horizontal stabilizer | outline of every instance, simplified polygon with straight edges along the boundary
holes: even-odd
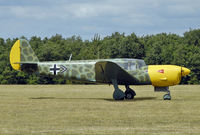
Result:
[[[34,73],[38,71],[38,64],[36,63],[20,63],[21,67],[21,70],[28,73]]]

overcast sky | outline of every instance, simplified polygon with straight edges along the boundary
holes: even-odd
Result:
[[[56,34],[60,34],[64,37],[70,37],[74,35],[80,36],[84,39],[91,39],[97,32],[102,37],[109,35],[114,32],[124,33],[127,35],[133,32],[140,36],[150,34],[155,34],[164,32],[169,33],[173,33],[181,35],[190,28],[195,29],[200,28],[200,0],[0,0],[0,37],[5,38],[14,38],[24,36],[29,38],[33,36],[46,37],[50,37]]]

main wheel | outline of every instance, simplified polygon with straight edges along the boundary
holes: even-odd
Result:
[[[132,90],[129,90],[125,91],[125,99],[131,100],[129,99],[134,99],[134,96],[137,94]]]
[[[163,97],[164,100],[171,100],[171,98],[170,94],[165,94]]]

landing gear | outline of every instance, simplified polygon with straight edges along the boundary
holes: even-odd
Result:
[[[112,83],[114,87],[114,89],[113,98],[116,100],[124,100],[125,94],[120,88],[119,90],[118,84],[116,79],[114,79],[113,78]]]
[[[116,79],[112,79],[112,83],[114,87],[113,99],[114,98],[116,100],[124,100],[124,98],[130,100],[130,99],[134,99],[135,94],[136,95],[135,91],[130,88],[129,85],[125,85],[126,89],[125,93],[120,89],[119,89],[117,80]]]
[[[168,93],[164,95],[163,98],[165,100],[171,100],[171,97],[169,87],[154,87],[154,91],[157,92],[166,92]]]
[[[135,91],[130,88],[129,85],[125,85],[126,89],[125,94],[125,99],[131,100],[129,99],[134,99],[135,94],[136,95]]]
[[[163,99],[166,100],[171,100],[171,97],[169,89],[168,90],[167,92],[169,92],[163,96]]]
[[[171,100],[171,95],[167,94],[166,93],[163,97],[164,100]]]

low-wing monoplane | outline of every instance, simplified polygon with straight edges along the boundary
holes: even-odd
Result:
[[[32,73],[43,74],[60,75],[68,79],[81,81],[98,83],[111,84],[114,86],[113,98],[116,100],[127,99],[133,99],[136,94],[135,91],[130,88],[129,85],[148,85],[150,84],[154,86],[154,91],[162,91],[168,93],[163,96],[164,100],[171,100],[171,97],[169,87],[170,86],[176,85],[180,83],[182,77],[188,75],[190,72],[190,70],[184,67],[173,65],[146,65],[144,60],[123,58],[111,59],[84,60],[64,61],[58,61],[40,62],[31,47],[28,41],[23,39],[21,39],[16,41],[11,50],[10,55],[10,63],[13,69],[27,72]],[[126,89],[124,93],[121,89],[119,89],[118,85],[125,85]]]

